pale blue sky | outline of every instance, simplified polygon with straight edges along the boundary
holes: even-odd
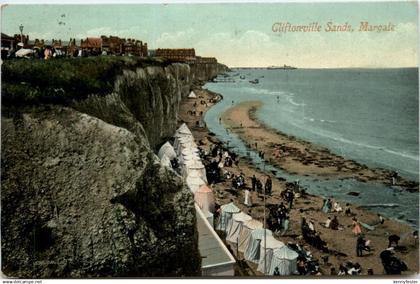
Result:
[[[22,23],[24,27],[24,33],[29,34],[31,38],[59,38],[67,40],[71,37],[82,38],[89,36],[112,35],[137,38],[147,42],[152,49],[159,47],[194,47],[199,55],[217,57],[219,61],[230,66],[263,66],[287,64],[302,67],[390,67],[417,66],[418,46],[418,35],[417,8],[415,2],[385,2],[381,3],[304,3],[230,4],[108,5],[14,5],[2,8],[2,32],[12,35],[19,32],[18,26]],[[354,26],[355,32],[349,33],[291,33],[283,34],[273,33],[271,29],[274,22],[288,22],[298,25],[302,25],[317,22],[324,28],[329,21],[342,24],[348,23]],[[385,33],[365,33],[357,32],[360,21],[368,21],[373,24],[396,24],[395,32]],[[58,25],[61,20],[66,25]]]

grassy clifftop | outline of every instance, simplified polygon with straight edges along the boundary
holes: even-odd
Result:
[[[116,77],[122,73],[122,70],[134,70],[139,67],[154,66],[166,66],[171,63],[167,61],[148,58],[130,57],[121,57],[101,56],[99,57],[75,58],[67,58],[48,60],[8,60],[3,62],[2,69],[2,104],[6,106],[13,106],[32,105],[42,103],[49,103],[66,105],[73,100],[78,100],[83,99],[92,94],[100,95],[104,95],[112,92]]]

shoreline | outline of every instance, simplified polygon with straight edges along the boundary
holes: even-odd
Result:
[[[323,275],[329,275],[329,269],[333,266],[337,269],[340,264],[348,261],[357,262],[363,267],[362,274],[366,276],[368,268],[372,268],[376,275],[383,275],[383,267],[379,258],[379,253],[386,248],[388,243],[387,234],[407,235],[412,233],[412,229],[409,225],[393,220],[387,219],[384,225],[380,225],[373,232],[362,228],[366,238],[372,241],[374,251],[364,257],[356,257],[355,246],[356,238],[351,231],[351,217],[347,217],[342,214],[324,213],[320,210],[323,198],[309,194],[306,198],[296,198],[295,207],[290,212],[290,228],[288,233],[279,239],[285,243],[296,242],[302,245],[305,249],[310,250],[314,257],[320,261],[320,269]],[[224,144],[213,136],[206,127],[200,128],[194,127],[196,121],[203,119],[206,111],[218,101],[204,105],[200,104],[200,101],[209,101],[217,98],[221,99],[221,95],[202,89],[193,90],[199,97],[195,100],[185,98],[181,101],[179,113],[179,125],[184,121],[190,128],[197,143],[202,149],[208,151],[212,145],[222,145]],[[230,180],[211,185],[214,192],[216,202],[220,205],[228,203],[232,200],[244,212],[250,215],[255,219],[262,221],[264,209],[261,197],[255,192],[251,193],[253,206],[249,208],[244,205],[244,194],[241,190],[236,191],[231,189]],[[283,201],[280,194],[287,187],[287,182],[276,179],[271,173],[261,171],[246,158],[241,158],[237,166],[228,167],[224,168],[237,176],[241,171],[246,177],[247,188],[251,183],[250,178],[253,174],[264,180],[267,175],[271,175],[273,182],[273,195],[267,198],[267,207],[278,204]],[[300,237],[300,214],[298,209],[302,209],[308,218],[314,221],[316,230],[321,234],[321,238],[326,241],[330,250],[342,253],[336,255],[330,254],[328,263],[323,263],[320,258],[326,254],[309,245]],[[418,251],[418,242],[413,244],[413,240],[411,236],[401,240],[400,245],[407,246],[407,251],[395,254],[408,265],[408,271],[403,272],[403,275],[412,275],[418,273],[419,262]],[[351,205],[351,209],[358,219],[367,224],[373,224],[377,222],[377,215],[367,210],[357,206]],[[328,215],[332,217],[337,214],[340,223],[345,229],[338,234],[334,231],[323,227],[318,223],[326,221]],[[247,267],[237,273],[240,275],[251,276],[253,275],[263,275],[256,271],[256,266],[246,261]],[[195,101],[197,102],[196,113],[203,113],[199,116],[192,116],[187,112],[192,109]],[[227,242],[234,252],[235,246]]]
[[[392,171],[380,168],[371,168],[353,160],[344,158],[331,152],[328,148],[316,145],[310,142],[286,134],[275,129],[269,127],[256,118],[256,111],[261,107],[262,103],[258,101],[247,101],[234,106],[225,111],[221,116],[223,124],[237,134],[242,141],[257,141],[257,145],[254,143],[245,143],[251,148],[256,151],[263,151],[265,155],[265,160],[274,166],[291,174],[311,176],[318,178],[355,179],[363,183],[376,182],[392,187]],[[419,192],[419,182],[409,180],[398,175],[395,186],[411,192]]]

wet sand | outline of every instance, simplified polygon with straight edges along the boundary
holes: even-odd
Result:
[[[385,274],[378,254],[388,247],[388,235],[395,234],[402,236],[399,244],[407,249],[403,252],[395,252],[396,255],[408,265],[408,271],[403,272],[403,275],[411,275],[419,272],[419,253],[418,243],[412,236],[412,230],[408,225],[392,220],[387,219],[383,225],[379,225],[374,231],[368,231],[362,227],[362,231],[365,235],[365,239],[371,240],[372,253],[365,253],[363,257],[356,257],[356,238],[351,230],[352,217],[348,217],[341,213],[325,213],[320,210],[322,203],[322,198],[310,195],[305,198],[297,198],[289,214],[290,218],[290,227],[285,236],[277,237],[280,241],[286,243],[290,242],[302,244],[305,249],[310,251],[320,263],[320,269],[323,275],[329,275],[330,268],[334,267],[338,270],[339,265],[347,261],[360,264],[362,268],[362,275],[367,275],[367,268],[372,268],[376,276]],[[209,99],[214,99],[219,96],[205,90],[198,89],[193,91],[197,94],[198,99],[185,99],[181,102],[179,116],[179,125],[185,121],[193,134],[199,146],[208,151],[212,145],[221,143],[206,129],[194,127],[197,121],[201,120],[200,112],[204,112],[215,103],[209,103]],[[241,210],[254,218],[262,221],[264,212],[263,198],[255,192],[251,192],[253,205],[250,209],[244,205],[244,194],[242,190],[235,190],[231,188],[231,180],[212,185],[217,203],[221,205],[228,203],[232,200]],[[271,176],[273,183],[272,195],[267,197],[266,205],[276,205],[283,201],[279,194],[286,189],[286,182],[278,180],[269,173],[264,173],[259,170],[250,162],[245,159],[241,159],[238,165],[224,168],[236,175],[242,172],[246,178],[247,187],[249,188],[251,183],[250,177],[254,174],[264,182],[267,175]],[[306,243],[301,236],[299,208],[304,210],[305,217],[315,223],[315,230],[319,232],[322,239],[327,242],[328,249],[342,254],[329,254],[328,263],[323,263],[321,256],[328,255]],[[234,116],[225,114],[223,116],[224,123],[236,131],[242,122],[242,127],[258,134],[263,134],[261,125],[250,119],[238,121],[236,114],[245,119],[253,105],[244,111],[235,107]],[[311,166],[302,168],[307,170],[312,174],[339,177],[348,177],[355,173],[351,170],[346,170],[344,174],[337,171],[330,172],[337,166],[329,166],[330,171]],[[360,221],[369,224],[374,224],[378,222],[376,214],[352,205],[351,210]],[[338,217],[339,223],[345,228],[341,232],[322,227],[320,223],[325,221],[329,215],[333,218],[334,214]],[[238,270],[236,275],[261,275],[256,269],[256,265],[246,262],[247,267]],[[257,145],[259,150],[264,144],[263,139],[269,140],[262,135]],[[312,145],[308,143],[297,146],[301,151]],[[197,116],[192,116],[187,112],[194,109],[194,102]],[[362,173],[368,177],[369,169],[363,169]],[[236,251],[236,246],[228,243],[232,251]],[[352,161],[344,162],[348,167],[352,167]],[[289,142],[285,138],[284,142],[274,141],[278,144]],[[208,106],[201,104],[200,101],[206,101]],[[275,134],[271,133],[269,137],[274,139]],[[299,166],[295,165],[297,171]],[[344,208],[344,204],[339,204]],[[268,217],[268,209],[266,213]]]
[[[257,151],[263,151],[265,160],[276,167],[293,174],[306,175],[322,178],[331,178],[338,179],[353,178],[363,182],[378,182],[387,185],[392,185],[392,172],[384,169],[370,168],[352,160],[346,159],[331,152],[327,149],[285,134],[268,127],[255,118],[255,112],[261,106],[261,102],[257,101],[250,101],[238,104],[223,113],[221,117],[225,127],[238,134],[243,141],[251,148]],[[415,191],[418,192],[418,182],[410,181],[398,176],[395,186],[400,187],[411,192]]]

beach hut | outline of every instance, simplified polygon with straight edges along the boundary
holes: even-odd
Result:
[[[194,193],[203,185],[205,184],[205,183],[201,177],[201,176],[196,173],[192,172],[194,173],[189,174],[186,179],[186,183],[189,189]]]
[[[249,240],[252,231],[258,229],[263,228],[263,224],[261,222],[254,219],[250,219],[252,220],[246,221],[243,224],[242,229],[239,235],[238,244],[238,250],[243,253]]]
[[[181,155],[183,150],[191,151],[195,151],[192,149],[197,149],[198,147],[192,138],[185,137],[182,139],[178,140],[176,145],[175,148],[177,154],[180,155]]]
[[[206,172],[204,165],[200,162],[202,161],[193,160],[191,161],[186,161],[182,171],[183,176],[185,177],[192,173],[197,175],[200,177],[207,183]]]
[[[176,131],[174,136],[176,137],[191,136],[192,136],[192,134],[189,128],[188,127],[184,122]]]
[[[281,276],[282,275],[290,275],[294,274],[297,270],[297,262],[298,254],[293,250],[286,246],[283,246],[273,251],[273,255],[271,261],[270,269],[269,271],[269,275],[273,275],[275,268],[278,267]]]
[[[243,213],[245,212],[241,212],[239,213],[234,215],[232,219],[232,225],[231,223],[230,229],[227,235],[226,240],[227,240],[234,243],[238,243],[238,241],[239,235],[242,229],[243,225],[244,222],[252,220],[252,217],[247,214]]]
[[[194,91],[191,91],[189,95],[188,94],[188,98],[192,98],[193,99],[197,98],[196,93],[195,95]]]
[[[180,145],[179,145],[181,141],[187,142],[186,141],[194,142],[194,140],[193,136],[181,136],[179,137],[175,137],[175,139],[173,145],[174,148],[176,152],[180,154],[182,152],[178,149],[180,149]]]
[[[283,242],[279,241],[272,236],[270,236],[266,238],[266,242],[263,238],[260,243],[260,257],[257,270],[265,274],[266,275],[270,275],[271,261],[273,256],[274,250],[282,247],[286,245]],[[266,265],[263,265],[265,261]],[[264,268],[265,266],[265,270],[264,272]],[[265,253],[265,258],[264,256]]]
[[[158,152],[158,156],[161,160],[164,155],[165,155],[171,160],[175,158],[177,156],[173,147],[169,142],[166,142],[166,143],[162,145]]]
[[[194,194],[194,199],[203,212],[209,212],[213,213],[214,212],[215,202],[214,194],[211,188],[210,188],[205,184],[204,184],[200,186],[200,187]]]
[[[218,224],[217,229],[218,230],[226,232],[228,228],[227,227],[229,223],[233,216],[231,215],[239,213],[241,210],[232,202],[221,206],[221,210]]]
[[[272,231],[267,229],[256,229],[251,232],[248,243],[244,251],[244,258],[249,261],[256,263],[260,262],[259,261],[260,255],[260,244],[262,239],[264,239],[264,232],[265,230],[266,237],[272,236]]]
[[[191,163],[195,161],[200,162],[201,162],[201,159],[197,153],[195,153],[191,152],[189,155],[185,155],[183,154],[179,156],[179,163],[183,166],[189,163]]]

